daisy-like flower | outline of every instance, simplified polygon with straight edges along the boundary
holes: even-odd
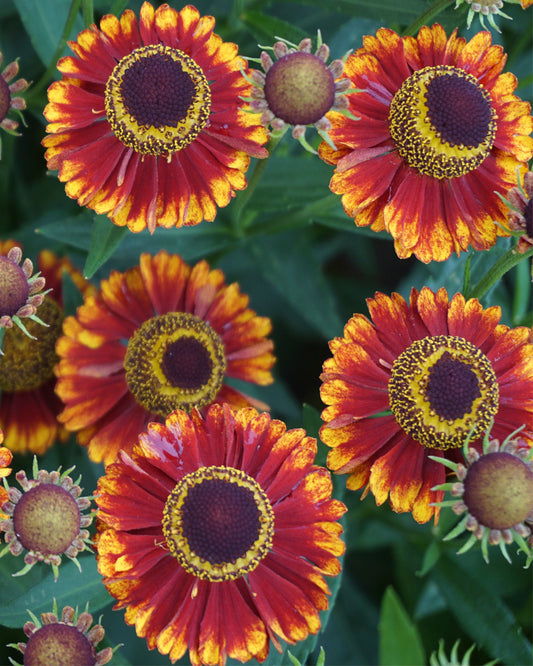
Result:
[[[276,61],[264,50],[261,54],[260,60],[264,73],[257,70],[251,72],[249,79],[254,85],[251,94],[251,109],[261,112],[261,121],[265,126],[269,124],[274,131],[283,131],[287,125],[292,126],[292,136],[300,141],[306,149],[315,152],[305,139],[306,126],[312,124],[326,141],[330,141],[327,133],[332,126],[326,115],[331,110],[343,111],[347,109],[349,103],[343,93],[351,86],[349,79],[341,78],[344,68],[343,60],[337,59],[326,65],[330,52],[329,47],[322,42],[320,30],[317,39],[317,49],[313,55],[311,38],[304,38],[297,47],[285,41],[277,41],[272,48]]]
[[[33,479],[28,479],[24,470],[18,471],[15,476],[23,492],[14,487],[8,487],[8,499],[2,506],[2,511],[9,517],[0,523],[0,529],[4,534],[4,540],[8,544],[0,553],[0,557],[9,552],[16,557],[25,551],[24,561],[26,566],[15,575],[25,575],[38,561],[51,565],[56,581],[63,554],[81,568],[76,556],[90,544],[90,537],[87,528],[92,522],[92,515],[82,514],[91,505],[90,497],[80,497],[82,489],[79,485],[80,478],[75,483],[69,475],[75,467],[63,472],[60,470],[49,472],[39,469],[36,456],[33,465]]]
[[[442,500],[443,492],[431,489],[445,481],[445,468],[430,457],[439,456],[456,462],[460,460],[461,448],[468,436],[477,449],[485,432],[494,419],[493,436],[502,440],[512,431],[516,423],[524,423],[523,439],[533,443],[533,345],[530,340],[530,330],[525,327],[510,328],[499,323],[502,311],[495,305],[484,310],[477,299],[466,300],[456,293],[450,301],[444,288],[435,293],[425,286],[421,291],[412,290],[409,304],[398,294],[386,295],[378,292],[373,299],[366,300],[372,320],[356,313],[345,326],[343,338],[335,338],[329,343],[333,356],[323,364],[321,398],[327,406],[322,413],[321,439],[329,446],[328,465],[335,472],[350,475],[346,486],[354,491],[365,486],[374,494],[377,504],[382,504],[390,494],[390,505],[396,513],[410,511],[418,522],[426,522],[440,511],[431,504]]]
[[[28,609],[32,621],[26,622],[23,629],[29,641],[9,645],[20,651],[24,657],[23,662],[25,666],[41,664],[79,664],[85,666],[102,666],[110,661],[113,655],[113,650],[110,646],[97,652],[97,645],[104,639],[105,631],[101,624],[93,625],[93,616],[86,611],[81,613],[69,606],[65,606],[59,616],[57,603],[54,599],[52,612],[42,613],[40,620]],[[10,658],[10,662],[15,666],[22,666],[17,662]]]
[[[339,520],[347,508],[340,502],[331,498],[332,486],[328,470],[314,465],[317,442],[302,430],[287,430],[285,424],[251,408],[233,411],[226,405],[212,405],[203,418],[196,409],[190,416],[180,409],[172,413],[164,424],[152,423],[140,437],[131,457],[123,451],[99,481],[97,494],[99,532],[96,539],[98,567],[108,591],[118,600],[115,608],[126,608],[125,622],[135,625],[138,635],[146,638],[149,649],[155,648],[175,661],[188,650],[192,665],[224,665],[227,656],[243,662],[255,658],[262,662],[269,652],[269,638],[279,650],[278,637],[292,644],[320,630],[319,611],[327,608],[329,591],[323,575],[337,576],[341,568],[337,558],[344,551]]]
[[[36,315],[37,309],[42,303],[46,292],[43,293],[45,278],[38,273],[32,276],[33,270],[33,262],[28,258],[24,259],[21,267],[22,251],[19,246],[10,241],[0,242],[0,332],[4,333],[3,329],[11,329],[15,323],[23,333],[32,339],[36,339],[28,330],[21,318],[28,318],[40,324],[44,323]]]
[[[227,377],[263,385],[273,382],[270,370],[275,361],[272,341],[266,337],[271,331],[270,319],[256,315],[248,306],[248,297],[241,293],[237,284],[226,285],[221,270],[211,270],[205,260],[191,268],[178,256],[161,251],[155,256],[141,254],[140,265],[121,273],[114,271],[108,280],[103,280],[98,295],[88,297],[75,316],[64,321],[64,336],[59,340],[56,348],[60,358],[56,371],[58,377],[56,391],[66,406],[59,418],[69,430],[78,431],[79,442],[88,448],[90,458],[95,462],[113,463],[121,447],[130,452],[139,434],[149,421],[160,421],[177,408],[189,411],[196,407],[201,409],[213,402],[227,402],[236,408],[251,405],[264,409],[269,408],[226,384]]]
[[[8,467],[12,461],[12,454],[10,450],[3,446],[0,447],[0,479],[7,477],[11,473],[12,469]],[[0,519],[7,518],[7,515],[1,512],[1,508],[4,502],[8,499],[7,490],[0,484]],[[2,430],[0,428],[0,445],[3,443],[4,438]]]
[[[508,192],[506,201],[510,209],[507,216],[507,223],[513,235],[519,235],[519,239],[516,247],[516,251],[522,254],[533,248],[533,172],[529,171],[524,175],[523,186],[519,183]]]
[[[13,81],[19,71],[18,61],[14,61],[7,65],[3,70],[0,77],[0,128],[13,135],[18,126],[18,122],[8,117],[9,112],[13,110],[19,113],[27,107],[24,99],[15,95],[26,90],[29,84],[26,80],[21,78]],[[0,51],[0,66],[4,57]],[[0,159],[1,157],[1,136],[0,138]]]
[[[37,261],[41,273],[50,289],[39,308],[39,316],[47,325],[42,327],[37,321],[27,320],[26,327],[29,335],[37,339],[29,339],[17,326],[6,330],[4,338],[4,355],[0,357],[0,426],[4,431],[6,446],[16,453],[32,452],[41,455],[57,440],[66,441],[70,433],[56,420],[63,406],[54,392],[55,383],[54,368],[58,358],[55,352],[55,344],[60,335],[63,320],[62,275],[66,271],[82,293],[94,292],[95,288],[87,282],[67,258],[59,258],[47,249],[39,253]]]
[[[328,133],[338,150],[323,142],[318,151],[323,160],[337,167],[329,185],[333,192],[341,195],[345,212],[354,218],[357,226],[369,226],[375,231],[385,230],[393,236],[398,257],[406,258],[413,254],[423,262],[446,260],[452,252],[460,253],[471,245],[477,250],[489,249],[503,232],[493,221],[505,222],[505,205],[494,191],[505,193],[516,183],[516,169],[533,156],[533,118],[529,115],[531,106],[515,97],[516,76],[502,72],[507,57],[500,46],[492,45],[490,32],[479,32],[468,42],[454,31],[448,40],[442,27],[437,24],[432,27],[423,26],[417,38],[400,36],[390,29],[379,29],[375,37],[364,36],[363,46],[347,59],[344,74],[358,91],[347,95],[350,103],[349,109],[359,121],[332,111],[328,116],[334,128]]]
[[[165,4],[155,9],[147,1],[141,7],[139,21],[131,10],[126,10],[120,19],[108,14],[102,18],[99,29],[94,25],[80,33],[76,42],[69,43],[75,55],[63,58],[57,63],[63,78],[49,87],[49,103],[44,112],[49,123],[44,143],[49,170],[58,170],[68,196],[99,213],[108,215],[115,224],[137,232],[147,228],[152,232],[158,226],[169,227],[198,224],[203,220],[214,221],[218,208],[226,206],[237,191],[245,188],[249,156],[267,157],[265,128],[256,124],[255,115],[246,112],[241,97],[249,95],[251,86],[241,75],[240,68],[246,68],[246,62],[237,55],[238,45],[224,42],[213,30],[215,22],[212,16],[200,17],[198,10],[189,4],[179,12]]]
[[[501,443],[492,437],[489,429],[483,439],[483,447],[481,452],[469,447],[469,440],[465,442],[463,449],[465,464],[434,457],[435,462],[441,462],[456,474],[458,481],[438,485],[439,490],[448,491],[457,500],[445,500],[440,506],[451,506],[455,514],[464,516],[455,528],[445,536],[444,540],[454,539],[466,530],[472,533],[470,537],[457,553],[462,554],[480,540],[484,561],[489,562],[488,546],[498,545],[506,559],[511,562],[506,546],[515,541],[526,554],[529,565],[533,559],[531,529],[533,522],[533,449],[530,442],[523,441],[518,430],[512,433]]]
[[[482,27],[486,29],[484,20],[487,16],[490,26],[498,32],[501,32],[494,19],[495,16],[502,16],[510,20],[512,18],[500,10],[504,4],[503,0],[457,0],[455,7],[456,10],[464,3],[469,5],[467,20],[467,28],[470,29],[473,20],[477,13]],[[519,4],[525,9],[533,4],[533,0],[506,0],[508,4]]]

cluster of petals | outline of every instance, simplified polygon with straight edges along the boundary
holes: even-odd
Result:
[[[266,132],[262,126],[255,124],[254,114],[246,113],[241,97],[249,95],[250,85],[239,71],[247,63],[237,55],[237,45],[225,42],[213,31],[215,22],[212,16],[202,16],[191,4],[178,11],[164,4],[156,9],[148,2],[143,2],[138,19],[132,10],[126,10],[120,18],[105,14],[98,28],[94,25],[80,33],[77,40],[69,43],[75,55],[62,58],[57,65],[63,79],[52,84],[48,90],[49,102],[44,112],[49,123],[44,143],[49,170],[59,170],[59,178],[65,185],[67,195],[100,214],[106,214],[116,224],[137,232],[147,228],[154,232],[155,226],[170,227],[199,224],[202,220],[214,221],[218,208],[227,205],[238,190],[246,187],[245,173],[251,157],[266,157]],[[150,45],[162,45],[182,54],[198,65],[209,84],[211,104],[208,122],[192,142],[181,150],[157,155],[141,153],[124,144],[113,130],[106,114],[105,102],[106,86],[117,64],[137,50]],[[157,82],[153,89],[144,91],[147,96],[158,94]]]

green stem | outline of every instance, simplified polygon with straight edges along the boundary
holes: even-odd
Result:
[[[231,9],[228,18],[228,24],[231,26],[236,25],[237,21],[244,11],[244,0],[233,0]]]
[[[408,27],[403,32],[404,35],[416,35],[423,25],[431,25],[436,17],[449,6],[453,4],[454,0],[438,0],[432,5],[422,14]]]
[[[94,19],[93,0],[82,0],[82,13],[83,17],[84,27],[87,28],[94,23]]]
[[[68,38],[72,31],[79,9],[81,0],[72,0],[72,2],[63,31],[56,49],[49,65],[46,71],[36,85],[31,88],[27,98],[32,100],[38,96],[47,85],[53,73],[56,68],[57,62],[63,51]]]
[[[522,262],[517,266],[515,274],[516,278],[515,286],[514,299],[512,311],[512,321],[515,326],[520,324],[525,318],[529,309],[527,305],[531,303],[531,275],[528,262]]]
[[[243,212],[248,202],[252,196],[271,157],[284,135],[283,134],[270,135],[266,148],[269,154],[267,158],[258,160],[255,166],[246,188],[238,197],[235,203],[234,212],[234,218],[235,226],[238,226],[240,220]]]
[[[117,16],[120,14],[122,14],[124,10],[128,4],[128,0],[114,0],[114,1],[109,12],[111,14]]]
[[[522,261],[529,257],[533,257],[533,248],[522,254],[518,253],[513,249],[508,250],[504,255],[500,257],[492,267],[485,275],[469,292],[465,297],[468,298],[475,298],[479,299],[483,297],[494,284],[498,281],[510,270]]]

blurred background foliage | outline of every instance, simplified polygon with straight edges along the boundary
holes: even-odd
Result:
[[[21,137],[2,136],[3,148],[0,164],[0,238],[22,241],[25,255],[34,258],[43,247],[70,258],[96,284],[113,269],[123,270],[136,264],[142,251],[154,253],[163,247],[192,263],[204,258],[224,271],[228,282],[238,281],[258,314],[271,317],[277,360],[274,385],[246,391],[271,404],[272,415],[317,437],[320,424],[319,376],[331,337],[342,335],[343,325],[354,312],[367,313],[365,299],[376,291],[408,293],[411,287],[446,287],[451,295],[462,288],[465,265],[471,259],[472,282],[485,273],[511,242],[502,238],[489,253],[465,253],[442,264],[423,265],[414,259],[401,261],[396,257],[390,237],[356,228],[328,187],[332,169],[286,135],[270,160],[238,223],[233,213],[242,193],[211,222],[192,228],[131,234],[69,200],[55,175],[47,175],[41,142],[45,129],[46,89],[56,73],[57,49],[71,5],[70,0],[0,0],[0,47],[6,64],[19,57],[20,75],[33,83],[25,97],[28,105]],[[360,493],[344,493],[344,477],[335,479],[335,493],[350,507],[344,522],[347,547],[342,578],[332,582],[331,611],[324,615],[325,630],[320,635],[288,649],[300,663],[317,664],[319,646],[325,647],[325,664],[378,664],[394,666],[427,663],[443,638],[447,655],[457,639],[461,639],[461,655],[474,642],[477,646],[470,658],[472,665],[497,659],[506,664],[531,664],[531,572],[522,568],[524,558],[513,553],[510,566],[496,549],[486,566],[478,549],[459,557],[454,554],[460,544],[441,541],[456,519],[445,512],[438,525],[417,525],[410,515],[396,515],[385,505],[377,508],[371,495],[360,503]],[[417,0],[299,0],[197,0],[199,12],[216,16],[216,33],[238,44],[242,56],[259,57],[258,44],[271,45],[277,35],[295,42],[320,30],[335,59],[361,46],[362,37],[386,25],[404,34],[416,32],[419,19],[430,25],[435,18],[449,33],[455,26],[468,39],[480,28],[476,18],[470,30],[466,30],[467,5],[454,12],[453,2]],[[146,645],[112,608],[112,601],[98,576],[93,554],[81,555],[82,575],[71,562],[62,566],[57,584],[47,566],[37,566],[23,578],[10,577],[24,565],[9,555],[0,560],[0,664],[18,655],[4,644],[25,639],[21,626],[28,620],[27,607],[37,614],[51,609],[53,597],[60,606],[89,603],[89,611],[101,619],[106,631],[105,645],[125,644],[115,655],[113,664],[168,664],[168,657],[146,650]],[[507,68],[519,77],[517,94],[530,102],[533,96],[533,11],[506,4],[504,9],[514,20],[498,19],[503,33],[492,36],[508,53]],[[502,323],[533,325],[529,266],[524,261],[484,296],[483,305],[499,304],[503,309]],[[104,468],[91,462],[73,436],[66,445],[56,444],[39,463],[46,469],[76,467],[87,495],[93,491]],[[120,14],[127,6],[138,12],[142,1],[94,0],[96,22],[106,13]],[[82,3],[70,39],[84,27],[91,3]],[[72,285],[66,285],[68,313],[73,313],[81,298]],[[291,658],[272,649],[267,664],[291,664]],[[13,469],[31,469],[30,455],[14,458]],[[320,444],[319,463],[325,464],[327,450]],[[318,146],[318,137],[308,129],[307,138]]]

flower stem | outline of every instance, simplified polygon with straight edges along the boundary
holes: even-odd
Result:
[[[84,27],[87,28],[93,23],[94,23],[94,19],[93,0],[82,0],[82,13],[83,17]]]
[[[469,292],[465,297],[468,298],[482,298],[494,284],[500,280],[506,273],[523,260],[533,256],[533,248],[522,254],[511,248],[505,254],[500,257],[485,275]]]
[[[72,0],[72,2],[63,31],[50,63],[48,67],[36,85],[31,88],[27,99],[34,99],[39,95],[48,83],[56,67],[57,62],[63,51],[67,40],[71,32],[79,10],[81,0]]]
[[[527,262],[523,262],[517,265],[514,299],[512,310],[512,319],[513,325],[519,325],[525,320],[529,308],[527,304],[531,304],[531,298],[532,276]]]
[[[270,135],[266,148],[269,154],[267,158],[259,160],[256,163],[252,174],[245,190],[240,194],[235,203],[234,214],[234,223],[237,228],[243,212],[248,202],[252,196],[271,157],[284,135],[284,133],[274,135]]]
[[[416,35],[423,25],[430,25],[438,15],[448,7],[453,4],[454,0],[438,0],[424,12],[409,26],[403,32],[404,35]]]

